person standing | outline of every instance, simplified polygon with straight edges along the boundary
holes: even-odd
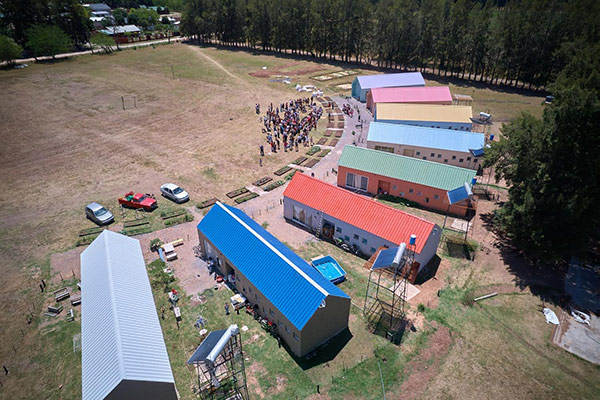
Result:
[[[260,150],[260,156],[263,157],[264,157],[264,146],[261,144],[259,148]]]
[[[226,301],[224,306],[225,310],[227,316],[228,315],[230,314],[229,309],[229,305]]]

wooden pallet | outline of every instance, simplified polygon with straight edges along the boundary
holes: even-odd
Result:
[[[232,198],[236,197],[242,194],[249,192],[249,190],[248,189],[244,187],[244,188],[237,189],[233,191],[226,193],[227,197]]]
[[[216,198],[212,198],[207,200],[206,200],[199,203],[197,206],[199,209],[203,209],[209,207],[213,205],[218,201],[220,201]]]
[[[310,159],[304,166],[308,168],[311,168],[319,162],[321,160],[315,159]]]
[[[336,146],[339,141],[339,139],[332,139],[330,143],[330,146]]]
[[[252,183],[255,186],[261,186],[271,181],[273,179],[270,177],[264,177]]]
[[[291,167],[287,166],[286,166],[274,172],[275,175],[280,176],[286,173],[292,169]]]
[[[316,143],[319,145],[323,145],[327,142],[327,138],[322,138]]]

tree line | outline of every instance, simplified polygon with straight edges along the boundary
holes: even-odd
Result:
[[[267,50],[364,63],[384,68],[419,70],[474,80],[536,88],[545,87],[569,61],[570,49],[581,43],[599,42],[600,2],[593,0],[570,1],[560,0],[280,0],[187,0],[182,21],[182,32],[201,41],[234,46],[245,46]]]

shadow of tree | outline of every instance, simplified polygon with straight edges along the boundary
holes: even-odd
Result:
[[[513,277],[513,281],[520,290],[528,290],[543,302],[563,307],[568,301],[568,297],[565,291],[564,282],[568,266],[564,261],[554,263],[541,261],[529,258],[500,230],[495,222],[495,216],[493,212],[478,215],[483,227],[494,234],[495,240],[492,245],[498,253],[507,270]],[[481,245],[479,251],[495,251]],[[496,204],[501,206],[501,202]]]

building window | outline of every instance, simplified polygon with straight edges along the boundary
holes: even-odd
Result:
[[[404,192],[400,192],[399,195],[401,197],[403,197],[405,193]]]
[[[394,153],[394,149],[393,147],[389,147],[376,145],[375,148],[375,150],[387,152],[392,153]]]
[[[465,160],[462,158],[461,158],[459,159],[459,163],[461,163]]]
[[[411,189],[409,189],[409,193],[414,193],[414,191],[411,187]]]
[[[422,196],[422,192],[420,191],[418,191],[417,194],[417,196]]]
[[[427,160],[427,157],[425,156],[422,157],[423,160]]]
[[[357,240],[359,239],[359,236],[356,234],[354,234],[353,237],[356,241]]]
[[[258,303],[260,301],[259,297],[256,293],[255,295],[255,299]]]
[[[448,159],[444,159],[444,163],[448,163]]]
[[[294,339],[297,341],[299,341],[299,338],[297,334],[296,333],[295,331],[293,334]]]
[[[452,160],[455,160],[456,158],[456,157],[454,154],[452,157]]]
[[[363,238],[361,242],[364,244],[367,244],[367,239],[365,238]]]
[[[286,323],[285,326],[285,331],[288,333],[290,333],[290,331]]]
[[[429,197],[425,197],[425,202],[428,203],[429,203],[430,200]]]
[[[470,161],[471,159],[470,155],[469,157],[466,158],[467,161]]]
[[[440,196],[439,198],[439,195],[435,194],[434,197],[434,199],[439,200]]]
[[[440,154],[438,154],[437,158],[441,158],[442,155]]]
[[[348,236],[344,236],[344,240],[348,242],[350,241],[350,237]]]
[[[392,191],[393,189],[394,191],[399,189],[398,188],[396,185],[393,185],[392,187]]]
[[[243,292],[245,293],[246,292],[246,288],[244,286],[243,288]]]
[[[353,187],[354,187],[355,176],[353,173],[349,173],[349,171],[346,176],[346,186]]]
[[[430,155],[431,157],[435,157],[435,153],[431,153]]]
[[[341,227],[336,227],[336,232],[338,233],[342,233],[342,231]]]
[[[253,291],[252,287],[249,287],[250,294],[251,293],[253,293]]]
[[[360,187],[361,190],[367,191],[368,187],[368,179],[367,177],[361,176]]]
[[[477,163],[478,161],[478,160],[476,157],[473,161],[475,162],[473,163]]]
[[[418,152],[417,150],[416,155],[419,156],[420,154],[419,150]]]
[[[272,309],[270,307],[269,312],[272,317],[276,316],[275,315]]]
[[[376,249],[372,247],[371,247],[370,251],[372,252],[370,253],[375,253],[376,251]]]

